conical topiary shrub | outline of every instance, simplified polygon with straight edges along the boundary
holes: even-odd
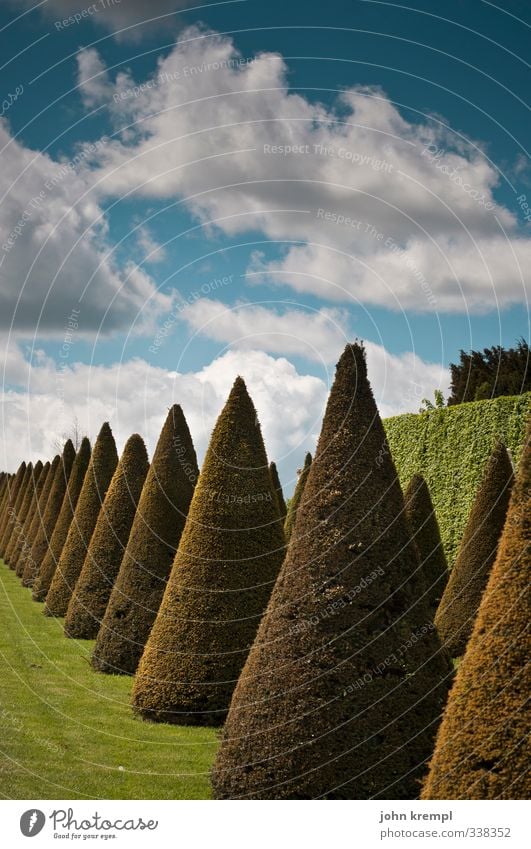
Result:
[[[459,657],[464,653],[490,572],[496,557],[497,547],[504,525],[513,481],[513,470],[506,448],[502,443],[498,443],[488,461],[485,472],[471,509],[457,557],[435,617],[435,624],[442,640],[452,657]]]
[[[159,607],[184,525],[198,474],[197,460],[186,420],[180,406],[174,405],[169,412],[161,433],[143,489],[124,556],[95,645],[92,662],[97,670],[110,673],[134,674]]]
[[[61,462],[61,455],[56,455],[51,463],[41,491],[37,501],[36,501],[34,513],[28,533],[28,548],[22,563],[20,558],[17,567],[17,574],[22,580],[27,571],[35,569],[31,556],[31,551],[35,540],[40,532],[43,522],[50,493],[57,470]]]
[[[42,500],[42,495],[49,477],[52,464],[48,460],[44,465],[41,473],[36,483],[25,527],[25,538],[21,545],[15,566],[16,573],[19,578],[22,578],[31,550],[32,544],[36,534],[39,525],[42,512],[39,508],[45,509]]]
[[[32,506],[34,503],[36,489],[38,481],[43,469],[43,463],[39,460],[34,466],[31,480],[27,488],[21,508],[21,515],[22,519],[18,534],[10,549],[8,547],[7,557],[12,569],[16,571],[17,565],[21,550],[27,542],[27,530],[31,522],[32,516]]]
[[[252,643],[283,559],[285,542],[279,510],[256,412],[242,379],[238,377],[214,429],[164,596],[135,678],[132,700],[134,710],[149,719],[185,724],[220,725],[224,721],[232,693]]]
[[[407,519],[411,535],[419,550],[421,566],[427,601],[433,617],[439,605],[449,574],[437,520],[426,481],[421,474],[415,474],[412,478],[404,495]]]
[[[347,347],[339,362],[314,461],[311,465],[288,551],[267,610],[233,696],[213,774],[215,798],[413,798],[419,794],[417,783],[420,766],[431,752],[433,729],[446,695],[446,685],[436,678],[446,675],[449,664],[419,667],[419,650],[412,656],[411,644],[424,643],[424,659],[441,657],[436,633],[424,609],[414,606],[410,580],[419,567],[417,551],[410,539],[404,515],[403,496],[387,446],[385,434],[366,375],[364,351],[358,344]]]
[[[2,523],[0,530],[0,555],[4,556],[11,533],[13,522],[14,511],[18,496],[22,486],[26,472],[26,463],[23,461],[18,468],[14,478],[8,490]]]
[[[287,509],[279,476],[276,464],[272,461],[270,464],[270,473],[273,487],[277,497],[279,512],[283,523],[286,521]]]
[[[2,478],[2,482],[0,488],[0,525],[3,518],[5,506],[6,496],[9,490],[10,482],[10,475],[7,473],[3,473]]]
[[[27,510],[27,497],[31,492],[34,476],[34,467],[30,461],[27,466],[24,478],[19,493],[12,518],[11,531],[4,556],[4,561],[9,565],[11,569],[15,569],[15,563],[13,557],[14,549],[15,551],[22,530],[25,517],[24,506]]]
[[[285,524],[285,531],[286,541],[289,543],[295,522],[297,513],[308,476],[312,462],[312,456],[307,452],[303,468],[300,472],[296,487],[288,509]]]
[[[422,795],[423,799],[529,799],[528,705],[531,682],[529,667],[529,589],[531,578],[531,421],[497,554],[464,657],[460,664],[440,729],[430,771]]]
[[[2,473],[2,480],[0,486],[0,522],[2,519],[3,515],[6,492],[8,491],[11,478],[11,475],[8,473]]]
[[[48,549],[33,585],[32,597],[36,601],[44,601],[49,589],[69,531],[89,464],[91,455],[91,447],[88,438],[84,436],[77,452],[61,507]]]
[[[38,574],[49,547],[57,519],[59,514],[76,453],[72,442],[69,438],[65,444],[60,462],[57,466],[52,482],[43,517],[31,549],[31,553],[23,573],[22,580],[23,585],[27,587],[32,586]]]
[[[111,592],[121,564],[140,496],[149,466],[147,452],[143,439],[137,434],[133,434],[128,440],[110,485],[92,537],[82,570],[69,604],[65,620],[65,635],[72,638],[91,639],[96,637],[108,603]]]
[[[118,461],[115,441],[109,424],[105,422],[99,432],[85,477],[72,522],[45,601],[44,614],[50,616],[64,616],[85,559],[92,534],[109,485]]]

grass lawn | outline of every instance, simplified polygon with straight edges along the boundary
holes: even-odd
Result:
[[[63,620],[50,619],[42,615],[42,605],[32,601],[30,590],[23,588],[13,572],[0,559],[0,797],[19,799],[197,799],[210,797],[209,772],[218,743],[217,730],[146,723],[134,717],[129,705],[132,678],[103,675],[93,671],[89,662],[93,641],[67,640],[63,635]]]

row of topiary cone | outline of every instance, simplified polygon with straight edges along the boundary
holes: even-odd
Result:
[[[46,597],[45,613],[65,616],[68,636],[93,636],[100,627],[92,662],[102,671],[133,672],[142,655],[133,691],[133,708],[146,718],[185,723],[221,723],[239,675],[214,772],[214,791],[218,797],[293,798],[416,798],[451,680],[451,665],[432,622],[448,574],[425,481],[415,477],[406,493],[407,523],[402,496],[366,374],[362,347],[349,345],[339,363],[314,463],[306,462],[285,524],[291,541],[266,614],[261,618],[284,555],[283,502],[276,469],[269,470],[255,411],[241,379],[237,380],[215,430],[185,526],[185,518],[197,473],[194,450],[180,408],[172,408],[140,496],[148,461],[137,436],[131,438],[109,487],[117,452],[107,425],[99,435],[74,516]],[[460,555],[436,616],[440,634],[446,630],[455,657],[470,631],[505,516],[513,472],[505,450],[499,445],[492,458],[470,518]],[[185,530],[165,589],[178,539],[168,542],[168,526]],[[437,797],[433,783],[446,717],[426,791]],[[104,502],[90,529],[91,504]],[[181,473],[186,469],[189,497]]]

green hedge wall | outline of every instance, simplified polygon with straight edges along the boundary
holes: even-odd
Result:
[[[474,402],[418,414],[406,414],[387,419],[384,423],[391,450],[403,488],[407,487],[412,474],[421,472],[427,481],[439,523],[442,538],[449,565],[453,564],[472,502],[487,460],[496,439],[500,438],[509,450],[514,464],[518,463],[525,433],[526,420],[531,408],[531,392],[521,395]]]

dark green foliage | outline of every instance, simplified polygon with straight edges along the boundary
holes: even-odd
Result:
[[[14,509],[13,522],[11,528],[11,532],[3,558],[5,563],[9,564],[11,569],[15,569],[15,562],[13,557],[22,529],[26,513],[24,507],[27,511],[27,496],[31,496],[31,490],[33,485],[34,471],[33,464],[30,462],[27,466],[25,474]]]
[[[29,585],[30,576],[34,576],[38,567],[33,560],[32,554],[34,542],[40,537],[43,528],[47,508],[50,496],[57,473],[60,468],[62,460],[60,455],[56,455],[53,460],[49,470],[37,503],[37,508],[30,527],[31,539],[31,546],[28,550],[25,558],[23,568],[19,562],[18,573],[25,587]],[[28,546],[30,545],[29,536],[28,538]]]
[[[11,549],[7,554],[8,558],[7,562],[11,563],[11,568],[16,571],[19,558],[22,550],[27,543],[27,531],[31,523],[32,515],[32,507],[34,503],[37,484],[43,469],[43,463],[39,460],[34,466],[31,480],[26,490],[21,510],[22,523],[20,527],[20,532],[14,541]]]
[[[292,498],[289,505],[285,522],[285,531],[286,541],[289,543],[295,524],[297,513],[305,487],[312,461],[311,453],[307,453],[305,459],[303,469],[300,471],[298,481]]]
[[[4,512],[0,528],[0,555],[4,555],[8,543],[13,523],[13,511],[26,471],[26,463],[23,461],[18,468],[14,478],[10,483],[4,507]]]
[[[438,719],[446,697],[449,667],[424,604],[417,603],[419,559],[406,526],[403,497],[367,376],[363,347],[348,345],[338,364],[314,461],[311,465],[291,541],[268,607],[233,696],[213,774],[214,795],[218,798],[385,798],[416,798],[424,763],[431,752]]]
[[[515,348],[507,349],[497,346],[482,351],[460,352],[460,365],[450,364],[451,384],[451,393],[448,399],[448,405],[454,405],[469,401],[474,401],[503,396],[512,396],[531,391],[531,364],[528,343],[522,338]]]
[[[13,488],[16,474],[8,474],[6,480],[2,498],[0,521],[0,529],[4,526],[5,520],[9,506],[10,501],[13,495]]]
[[[23,562],[19,559],[17,570],[17,574],[24,582],[24,576],[35,573],[35,565],[32,560],[31,553],[33,547],[33,543],[40,533],[42,527],[50,493],[58,469],[61,463],[61,455],[57,454],[54,458],[50,466],[40,494],[36,503],[34,514],[28,533],[28,546]]]
[[[109,424],[105,422],[100,431],[95,444],[66,540],[45,601],[44,614],[51,616],[64,616],[81,570],[101,507],[118,461],[115,441]]]
[[[283,524],[286,518],[287,509],[283,493],[282,486],[280,481],[276,464],[272,461],[269,468],[272,482],[276,495],[280,514]]]
[[[160,605],[173,560],[185,522],[198,473],[196,454],[184,415],[179,405],[174,405],[169,412],[161,433],[143,489],[124,556],[96,642],[92,662],[97,670],[110,673],[134,674]]]
[[[526,444],[511,497],[507,517],[496,558],[465,655],[460,664],[440,729],[429,775],[422,794],[423,799],[507,799],[524,800],[529,798],[529,717],[528,706],[531,683],[529,624],[529,590],[531,579],[531,422]]]
[[[60,510],[75,457],[75,450],[70,438],[65,444],[62,456],[54,475],[42,520],[31,549],[31,553],[23,573],[22,582],[24,586],[32,586],[39,573],[43,560],[46,555]]]
[[[6,497],[6,493],[8,493],[10,482],[10,475],[7,473],[2,473],[2,478],[0,486],[0,523],[3,516],[4,510],[4,506]]]
[[[481,600],[491,569],[496,557],[497,547],[504,525],[513,482],[513,474],[511,462],[504,445],[498,442],[487,465],[484,476],[472,507],[456,562],[451,574],[435,618],[435,623],[441,638],[453,658],[463,655],[470,636]]]
[[[39,573],[34,582],[32,596],[35,601],[44,601],[49,589],[67,537],[91,457],[91,447],[88,438],[84,437],[77,452],[59,514],[50,542],[47,552],[42,562]]]
[[[122,456],[114,474],[96,524],[82,569],[68,607],[65,622],[65,635],[72,638],[91,639],[96,637],[107,606],[108,601],[121,564],[138,503],[149,465],[146,447],[141,437],[134,433],[126,443]]]
[[[17,577],[22,578],[31,550],[32,545],[39,526],[40,526],[41,516],[45,506],[45,500],[42,495],[45,488],[51,472],[51,464],[48,460],[44,465],[42,471],[36,484],[25,529],[25,541],[22,546],[15,566]]]
[[[437,521],[427,484],[422,476],[417,474],[413,476],[404,496],[407,517],[410,533],[419,551],[421,568],[426,595],[426,599],[433,618],[438,607],[448,580],[449,575]]]
[[[238,377],[215,426],[165,593],[136,675],[132,699],[134,710],[147,719],[197,725],[220,725],[224,721],[233,691],[255,635],[283,559],[285,542],[277,498],[271,477],[256,411],[242,379]]]
[[[426,480],[435,510],[449,568],[453,566],[472,504],[494,444],[498,439],[506,445],[514,464],[518,463],[524,439],[527,418],[531,411],[531,393],[512,398],[502,398],[465,404],[418,415],[408,414],[388,419],[384,423],[392,455],[398,470],[402,486],[406,487],[413,474],[420,473]]]

